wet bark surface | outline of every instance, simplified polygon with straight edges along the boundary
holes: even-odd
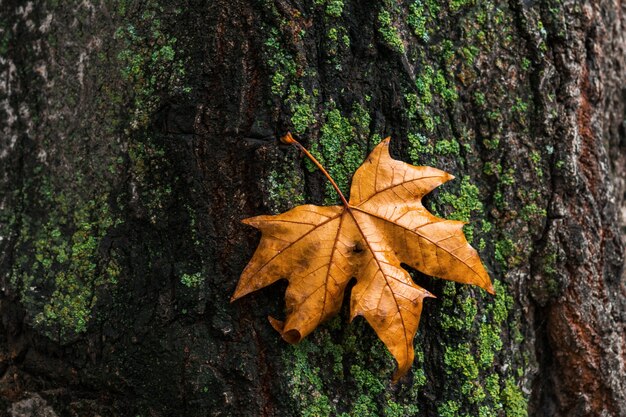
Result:
[[[626,6],[616,1],[309,1],[119,2],[37,3],[4,0],[0,9],[0,316],[0,415],[291,416],[355,415],[424,416],[626,416],[626,292],[623,273],[626,220],[626,105]],[[332,204],[337,201],[322,175],[276,138],[290,130],[318,156],[346,192],[351,175],[378,141],[391,134],[393,157],[415,164],[428,164],[453,173],[457,179],[431,194],[425,205],[437,215],[470,222],[466,230],[496,284],[497,296],[412,272],[415,280],[439,298],[425,302],[413,371],[398,384],[390,383],[395,364],[364,320],[348,324],[347,296],[341,314],[294,348],[280,339],[266,319],[283,314],[283,283],[229,303],[238,278],[258,242],[258,233],[239,222],[243,217],[280,212],[301,203]]]

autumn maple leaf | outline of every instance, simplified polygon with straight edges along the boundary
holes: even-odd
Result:
[[[387,347],[398,363],[394,381],[410,370],[414,357],[413,340],[418,327],[424,298],[435,296],[414,283],[407,271],[400,266],[402,262],[423,273],[456,282],[476,285],[493,294],[493,287],[476,251],[469,245],[462,231],[463,222],[438,218],[425,209],[421,201],[423,196],[454,177],[446,172],[431,167],[411,165],[391,158],[389,152],[389,138],[381,141],[353,176],[349,203],[325,170],[306,149],[288,134],[282,140],[297,146],[324,172],[340,195],[343,206],[301,205],[279,215],[263,215],[247,219],[243,222],[262,231],[261,241],[253,257],[244,270],[231,301],[271,284],[280,279],[287,279],[289,283],[286,292],[287,317],[284,323],[270,317],[271,323],[288,343],[297,343],[321,323],[339,311],[347,284],[354,276],[357,284],[351,289],[350,320],[359,315],[364,317]]]

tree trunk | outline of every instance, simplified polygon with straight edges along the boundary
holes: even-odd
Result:
[[[2,283],[0,349],[0,415],[151,416],[626,416],[626,293],[623,281],[625,213],[626,3],[606,0],[465,0],[355,1],[341,0],[194,1],[170,3],[161,0],[75,2],[0,0],[0,279]],[[498,295],[411,272],[415,280],[438,297],[426,300],[415,345],[416,359],[411,373],[396,384],[390,382],[395,363],[364,319],[348,324],[347,297],[341,313],[294,347],[281,340],[265,318],[284,314],[284,283],[228,303],[239,276],[258,243],[259,233],[239,221],[253,215],[282,212],[301,203],[334,204],[338,200],[321,174],[277,138],[289,130],[317,154],[343,190],[348,190],[351,176],[375,144],[389,134],[394,158],[447,170],[457,177],[428,196],[425,206],[440,216],[469,222],[465,230],[490,272]]]

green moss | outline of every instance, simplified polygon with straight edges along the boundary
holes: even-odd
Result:
[[[461,54],[465,60],[465,64],[469,67],[472,67],[474,64],[476,59],[480,52],[479,48],[473,45],[469,45],[461,48]],[[475,103],[481,105],[478,99]]]
[[[460,406],[458,402],[453,400],[450,400],[438,406],[437,413],[439,417],[459,417],[458,413],[460,409]]]
[[[265,185],[267,193],[270,212],[275,213],[283,212],[290,208],[303,204],[305,202],[303,190],[304,190],[304,182],[303,178],[295,167],[295,161],[293,158],[288,160],[279,161],[276,169],[270,172]]]
[[[302,78],[306,72],[301,68],[297,67],[293,56],[286,51],[280,40],[281,35],[278,29],[274,28],[269,30],[269,36],[265,43],[265,50],[268,65],[273,72],[271,79],[271,90],[273,94],[282,99],[288,108],[291,115],[290,119],[292,124],[293,132],[297,134],[304,134],[309,127],[316,122],[314,111],[316,101],[314,95],[309,94],[302,84]]]
[[[561,290],[561,283],[552,276],[548,276],[544,281],[542,288],[538,291],[541,291],[541,295],[545,298],[552,298],[556,297],[560,294]]]
[[[558,257],[558,255],[556,252],[552,252],[547,255],[543,258],[543,272],[549,276],[555,275],[557,272],[556,265]]]
[[[530,155],[530,159],[534,164],[538,164],[541,160],[541,155],[536,151],[532,151]]]
[[[534,285],[541,285],[541,288],[536,289],[546,298],[552,298],[557,297],[561,293],[563,284],[560,280],[558,276],[557,261],[558,263],[558,254],[552,246],[544,249],[544,254],[540,259],[540,267],[543,274],[543,279]]]
[[[513,241],[509,238],[505,238],[500,240],[496,241],[495,246],[494,256],[497,262],[501,264],[505,268],[509,262],[509,258],[513,253],[514,249],[514,245]]]
[[[511,107],[511,111],[514,112],[520,113],[524,113],[528,111],[528,103],[525,102],[522,98],[518,97],[516,97],[514,105]]]
[[[313,417],[317,417],[330,416],[333,408],[329,400],[328,396],[323,393],[324,389],[323,383],[319,375],[319,367],[313,366],[309,363],[308,356],[313,353],[317,353],[318,348],[307,340],[305,340],[290,348],[291,353],[289,367],[294,370],[291,373],[289,383],[291,397],[301,406],[302,416]]]
[[[406,114],[410,122],[416,123],[412,131],[421,131],[434,132],[436,128],[441,122],[440,116],[437,113],[437,106],[443,103],[448,105],[458,100],[458,96],[454,83],[449,83],[443,70],[435,70],[432,65],[426,64],[420,67],[420,71],[416,74],[414,91],[406,92],[404,96],[406,103]],[[441,55],[443,59],[450,60],[450,54],[448,42],[444,41],[442,46],[437,46],[437,54]],[[442,154],[452,154],[456,153],[456,148],[445,148],[445,141],[441,146]]]
[[[328,31],[327,35],[330,41],[336,42],[338,39],[338,32],[337,28],[332,28]]]
[[[188,274],[186,273],[181,276],[181,283],[185,286],[189,288],[197,288],[201,286],[204,281],[203,277],[201,273],[202,272],[197,272],[193,274]]]
[[[474,359],[474,356],[471,351],[469,343],[462,343],[453,347],[447,346],[444,355],[444,362],[447,367],[446,372],[451,375],[459,373],[461,375],[467,380],[472,381],[477,379],[479,374],[478,367]],[[463,381],[462,389],[464,394],[468,394],[471,387],[471,385]]]
[[[459,10],[464,7],[474,4],[474,0],[450,0],[449,5],[450,11],[454,12]]]
[[[510,168],[501,176],[500,180],[500,184],[505,185],[511,185],[515,184],[514,169]]]
[[[357,140],[358,131],[362,133],[366,130],[365,126],[369,124],[369,117],[361,106],[355,106],[352,113],[352,118],[344,117],[338,109],[332,108],[326,112],[325,121],[322,126],[320,140],[311,146],[311,152],[328,171],[337,184],[344,195],[348,194],[351,177],[366,157],[366,150]],[[327,182],[325,188],[325,204],[331,204],[337,202],[339,198],[331,183]],[[317,170],[312,164],[308,164],[310,171]],[[352,125],[353,121],[357,124],[356,128]]]
[[[375,395],[381,393],[385,389],[384,385],[380,381],[373,373],[366,369],[365,369],[358,365],[353,365],[350,370],[351,375],[356,382],[358,388],[362,391],[368,392]]]
[[[277,95],[281,93],[286,78],[285,77],[280,71],[276,71],[272,77],[271,79],[272,81],[272,85],[271,89],[273,93]]]
[[[497,175],[501,174],[502,170],[502,166],[498,163],[493,163],[495,162],[487,161],[484,166],[483,171],[486,175]]]
[[[424,67],[416,78],[415,85],[418,94],[412,93],[404,95],[407,102],[407,114],[410,120],[421,121],[421,127],[430,132],[434,132],[436,125],[436,119],[432,116],[431,105],[433,101],[433,91],[438,92],[440,91],[434,88],[435,70],[430,66]]]
[[[480,406],[478,412],[478,417],[498,417],[498,411],[489,406]]]
[[[425,162],[424,156],[432,155],[434,151],[434,147],[429,144],[428,138],[418,133],[408,133],[407,138],[409,142],[409,156],[413,163],[418,164]]]
[[[286,103],[288,104],[292,113],[291,120],[294,132],[298,134],[303,134],[309,126],[315,122],[316,120],[313,113],[313,100],[311,96],[307,94],[303,88],[292,84],[289,88],[289,93],[286,99]]]
[[[453,306],[454,302],[454,297],[457,293],[456,286],[453,282],[449,281],[445,281],[444,284],[443,291],[443,295],[445,296],[442,301],[442,303],[444,307],[449,307]]]
[[[119,223],[108,212],[107,195],[88,201],[72,211],[63,192],[50,197],[58,202],[58,210],[53,210],[48,213],[48,220],[35,236],[34,244],[34,263],[29,267],[24,265],[22,269],[31,269],[38,277],[27,274],[13,276],[13,283],[22,285],[22,302],[33,310],[41,309],[34,317],[34,324],[56,338],[65,339],[73,334],[85,331],[92,315],[92,310],[97,300],[97,290],[104,285],[116,285],[120,270],[114,259],[101,260],[98,251],[101,239],[105,236],[109,229]],[[39,286],[52,289],[52,294],[41,301],[36,294]],[[22,239],[28,240],[31,232],[24,229]],[[65,216],[68,211],[70,221]],[[24,257],[23,262],[29,262]]]
[[[440,52],[441,56],[447,67],[449,67],[454,64],[455,58],[455,46],[451,40],[446,39],[441,42],[440,47]]]
[[[272,77],[272,91],[275,95],[282,96],[284,87],[287,78],[294,77],[297,72],[293,57],[284,50],[279,40],[280,35],[277,29],[273,28],[269,31],[269,36],[265,43],[266,51],[268,56],[267,61],[268,65],[275,71]]]
[[[500,384],[499,375],[496,373],[492,373],[486,377],[485,382],[485,386],[488,393],[493,399],[500,399]]]
[[[407,412],[406,416],[415,415],[407,413],[415,408],[409,403],[400,403],[393,400],[393,394],[389,389],[389,385],[393,362],[389,354],[379,340],[370,338],[364,328],[367,324],[362,321],[342,329],[342,320],[336,316],[328,324],[317,330],[311,336],[313,341],[305,340],[285,351],[284,360],[292,398],[300,415],[317,416],[351,416],[356,415],[379,416],[388,408],[395,410],[401,409]],[[328,388],[341,384],[348,395],[338,397]],[[416,396],[411,395],[409,399],[415,400]],[[339,410],[349,410],[345,414]],[[332,339],[339,336],[338,342]],[[327,364],[319,367],[320,363]],[[327,366],[330,360],[331,366]]]
[[[158,108],[161,96],[158,92],[168,89],[171,93],[188,94],[190,89],[184,82],[186,64],[184,59],[178,56],[178,40],[173,36],[167,34],[163,27],[162,21],[157,16],[163,13],[163,7],[156,2],[150,1],[144,5],[143,12],[136,21],[127,24],[118,28],[113,36],[123,46],[117,57],[120,63],[120,69],[123,79],[129,82],[134,91],[134,105],[132,110],[133,118],[130,125],[134,129],[147,127],[150,115]]]
[[[533,167],[536,174],[538,178],[542,178],[543,176],[543,171],[541,163],[542,157],[541,159],[541,154],[537,151],[532,151],[531,154],[530,158],[533,164]]]
[[[332,17],[340,17],[343,11],[343,9],[344,5],[343,0],[327,0],[326,5],[326,14]]]
[[[445,192],[440,195],[439,200],[442,205],[451,205],[453,209],[448,218],[454,220],[459,220],[465,222],[469,222],[473,212],[482,213],[483,207],[479,197],[480,193],[478,187],[470,183],[470,178],[466,176],[461,179],[460,190],[458,195],[449,192]],[[464,230],[468,241],[471,242],[473,238],[473,225],[467,225]]]
[[[378,16],[378,20],[379,26],[378,31],[387,45],[393,50],[399,53],[405,54],[405,48],[397,30],[392,23],[391,15],[388,11],[383,9],[379,12]]]
[[[327,54],[331,57],[328,62],[334,65],[335,70],[341,71],[341,60],[337,58],[347,51],[351,43],[347,29],[339,23],[335,23],[327,30],[326,37],[327,41],[325,47]]]
[[[453,282],[446,282],[444,285],[444,297],[443,305],[447,307],[452,307],[452,311],[448,310],[442,311],[440,325],[446,331],[451,329],[461,331],[471,331],[477,312],[477,306],[475,298],[464,290],[460,291],[458,294],[454,291],[455,285]]]
[[[407,104],[407,115],[410,119],[414,120],[417,118],[418,114],[418,103],[420,102],[418,97],[417,94],[412,93],[409,93],[405,94],[405,100]]]
[[[24,169],[30,171],[19,199],[23,216],[17,238],[20,255],[14,265],[10,280],[26,314],[26,325],[34,326],[39,335],[47,335],[56,342],[66,343],[74,340],[95,321],[99,321],[101,294],[114,290],[122,271],[118,262],[117,239],[111,239],[119,222],[119,209],[131,199],[112,192],[127,178],[141,190],[142,185],[133,174],[128,172],[128,161],[122,153],[134,148],[132,143],[139,134],[131,131],[145,127],[160,104],[160,97],[186,94],[184,45],[169,32],[165,23],[159,18],[163,11],[156,1],[150,0],[128,10],[120,3],[118,12],[124,19],[115,14],[116,8],[111,8],[114,26],[93,22],[100,29],[110,30],[115,40],[84,58],[95,65],[85,65],[85,79],[97,87],[91,100],[91,116],[80,120],[48,120],[50,129],[67,133],[60,142],[53,136],[43,138],[42,148],[48,150],[47,162],[34,167],[35,159],[25,164]],[[72,84],[71,77],[55,77],[54,70],[50,75],[57,83],[50,101],[70,106],[80,103],[80,86]],[[77,48],[58,48],[58,60],[65,62],[75,61]],[[85,45],[93,40],[86,31],[77,31],[73,39],[76,45]],[[62,40],[53,24],[48,39],[52,45]],[[31,115],[35,125],[46,118],[35,113]],[[78,11],[75,18],[84,23],[86,11]]]
[[[352,123],[355,127],[357,135],[359,135],[362,139],[366,139],[369,137],[370,131],[371,116],[365,107],[358,103],[354,103],[350,119]]]
[[[384,408],[384,413],[382,414],[386,417],[405,417],[414,416],[418,415],[419,411],[419,407],[413,404],[405,405],[400,404],[395,402],[391,400],[388,400],[387,404]]]
[[[458,94],[457,94],[453,84],[449,85],[444,75],[443,71],[438,70],[433,81],[434,86],[437,93],[447,102],[455,102],[458,98]]]
[[[351,411],[350,415],[355,416],[374,417],[378,417],[380,414],[377,405],[372,398],[367,395],[361,394],[357,398],[355,403]]]
[[[478,346],[479,356],[479,362],[482,368],[488,368],[494,361],[495,357],[495,353],[501,350],[503,346],[500,336],[501,331],[500,326],[490,323],[481,323],[479,330]]]
[[[462,305],[467,303],[468,287],[448,283],[444,284],[442,302],[446,313],[442,314],[442,328],[451,338],[448,344],[444,342],[444,356],[445,372],[455,378],[446,386],[447,398],[452,398],[459,395],[464,399],[449,405],[449,400],[441,403],[438,412],[454,416],[461,408],[471,415],[497,416],[502,408],[502,399],[499,375],[494,373],[493,365],[496,361],[495,355],[505,347],[500,335],[504,326],[516,326],[513,321],[509,321],[509,315],[513,305],[513,300],[506,287],[497,280],[493,280],[496,291],[496,297],[488,302],[478,313],[483,315],[477,329],[472,332],[471,330],[475,324],[473,309],[462,308]],[[472,321],[463,326],[445,328],[446,314],[457,315],[462,318],[472,317]],[[510,369],[507,373],[517,373],[517,369]],[[461,334],[449,330],[461,330]],[[459,336],[466,341],[459,342]],[[448,313],[452,307],[454,313]]]
[[[414,364],[413,377],[413,385],[417,388],[421,387],[426,385],[427,380],[426,379],[426,375],[424,371],[423,367],[417,367],[419,366]]]
[[[507,321],[509,312],[513,305],[513,300],[512,296],[508,293],[507,289],[502,285],[500,281],[494,280],[493,284],[496,291],[496,296],[492,305],[491,303],[490,309],[493,313],[493,320],[496,325],[501,326]]]
[[[474,102],[479,106],[484,106],[486,103],[486,99],[485,94],[479,91],[476,91],[474,94]]]
[[[341,17],[343,12],[344,4],[343,0],[315,0],[315,4],[324,8],[325,14],[330,17],[336,18]]]
[[[424,105],[429,105],[432,101],[432,92],[431,92],[433,81],[433,77],[435,73],[434,69],[430,66],[427,66],[421,71],[419,75],[416,79],[415,83],[419,96],[419,102]]]
[[[425,5],[419,0],[417,0],[409,6],[409,14],[407,18],[407,22],[416,36],[424,42],[428,42],[430,38],[430,33],[427,29],[427,25],[430,19],[430,14]]]
[[[523,56],[521,63],[521,68],[525,71],[529,69],[531,65],[531,61],[528,58],[524,57]]]
[[[500,143],[500,139],[497,135],[492,137],[483,139],[483,144],[486,148],[490,150],[494,150],[498,149]]]
[[[524,206],[520,212],[521,218],[527,222],[534,221],[538,219],[542,219],[546,217],[547,213],[546,209],[538,207],[536,203],[532,203]]]
[[[443,155],[449,155],[458,156],[460,151],[460,145],[456,140],[452,139],[450,140],[441,140],[436,142],[434,150],[436,154]]]
[[[516,384],[514,378],[510,377],[506,380],[504,389],[502,391],[502,400],[504,407],[505,415],[508,417],[528,417],[528,400],[524,395],[521,390]]]

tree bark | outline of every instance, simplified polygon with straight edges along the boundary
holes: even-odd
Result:
[[[626,4],[615,0],[407,1],[289,0],[141,1],[28,2],[4,0],[0,3],[0,316],[0,415],[148,416],[626,416],[626,290],[623,276],[626,178]],[[412,372],[395,385],[390,380],[396,364],[364,320],[348,323],[347,294],[341,314],[294,347],[281,340],[266,318],[284,314],[283,283],[228,303],[239,276],[258,243],[259,234],[239,221],[253,215],[282,212],[301,203],[334,204],[338,197],[297,151],[276,141],[289,130],[314,152],[345,191],[355,170],[382,137],[392,136],[392,156],[410,163],[435,166],[457,177],[428,196],[426,206],[440,216],[469,222],[465,230],[489,271],[498,291],[494,298],[479,290],[411,272],[415,280],[439,298],[426,300],[415,345],[416,359]]]

